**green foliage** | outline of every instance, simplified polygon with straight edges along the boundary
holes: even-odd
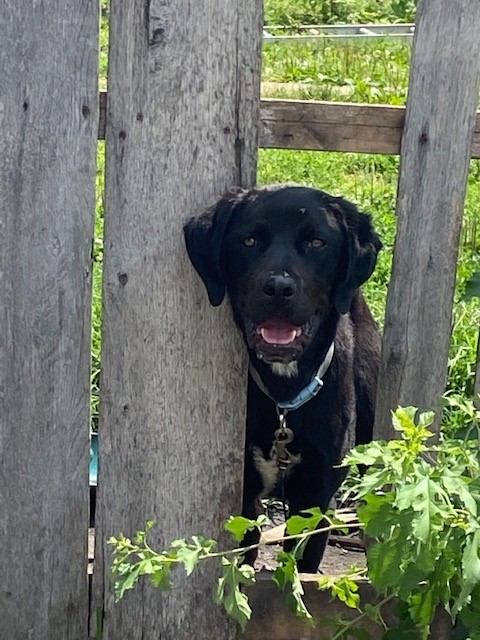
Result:
[[[414,20],[415,12],[415,2],[411,0],[325,0],[321,2],[317,0],[265,0],[265,24],[270,25],[284,25],[291,28],[303,24],[323,24],[368,22],[410,22]]]
[[[107,84],[108,51],[109,41],[109,0],[100,0],[100,27],[99,50],[99,86],[100,90],[106,90]]]
[[[166,591],[171,588],[170,574],[173,567],[183,565],[188,576],[191,574],[200,560],[215,555],[216,541],[197,536],[192,536],[191,542],[181,539],[173,541],[170,548],[159,554],[151,549],[147,542],[147,537],[154,523],[149,520],[144,531],[138,531],[133,541],[121,534],[117,537],[111,537],[107,543],[115,548],[111,572],[114,583],[114,589],[117,600],[121,599],[127,590],[132,589],[142,576],[149,576],[154,586]]]
[[[411,44],[407,41],[384,38],[375,38],[375,40],[322,38],[314,41],[265,41],[263,49],[263,68],[262,79],[264,83],[262,88],[264,97],[325,100],[329,101],[379,103],[402,105],[406,102]]]
[[[218,552],[216,541],[199,536],[192,536],[191,540],[179,539],[172,542],[169,548],[159,553],[154,551],[149,545],[147,539],[153,523],[148,521],[145,530],[137,533],[133,541],[123,535],[108,539],[114,550],[111,573],[117,600],[123,598],[126,591],[133,588],[141,577],[149,577],[153,585],[164,590],[171,588],[171,571],[182,564],[188,576],[192,573],[200,561],[219,558],[221,571],[214,598],[217,603],[223,605],[225,609],[243,628],[250,618],[251,612],[246,594],[240,588],[253,584],[255,580],[253,568],[242,563],[247,550],[257,548],[259,544]],[[298,615],[311,622],[312,618],[303,601],[303,588],[301,584],[296,562],[302,551],[308,537],[320,531],[327,531],[337,528],[337,522],[331,513],[323,514],[316,508],[307,511],[305,517],[298,516],[287,521],[287,527],[298,533],[281,538],[277,541],[293,540],[297,543],[292,553],[281,551],[277,558],[279,565],[273,578],[281,591],[285,593],[287,605]],[[267,524],[268,519],[261,516],[255,520],[250,520],[242,516],[230,517],[224,527],[240,542],[246,533]],[[349,578],[330,587],[343,601],[351,603],[356,597]],[[317,528],[324,519],[327,523],[325,527]]]
[[[242,542],[247,532],[255,530],[261,531],[261,527],[267,525],[270,521],[266,516],[262,514],[254,521],[241,516],[231,516],[225,524],[225,530],[231,533],[235,541]]]
[[[315,507],[301,512],[305,515],[298,514],[300,515],[291,516],[287,521],[286,528],[288,535],[296,535],[308,531],[313,531],[317,529],[324,516],[319,508]]]
[[[105,158],[105,143],[100,141],[97,152],[97,170],[96,179],[97,183],[96,196],[96,204],[95,227],[92,257],[93,261],[92,311],[92,353],[91,376],[91,426],[94,431],[98,430],[99,399],[100,391],[101,351],[102,300],[103,241],[104,211],[104,180]]]
[[[428,428],[434,417],[432,412],[421,414],[415,422],[416,409],[410,407],[397,410],[393,416],[393,424],[400,436],[398,440],[382,443],[377,442],[355,448],[345,459],[344,465],[367,465],[368,469],[349,490],[364,501],[357,514],[373,542],[367,551],[368,577],[379,593],[398,597],[407,604],[409,615],[425,640],[429,635],[429,629],[437,607],[442,606],[454,617],[462,610],[467,618],[472,605],[472,592],[480,583],[480,521],[477,508],[480,503],[480,469],[478,452],[479,442],[473,439],[460,440],[441,437],[437,444],[426,443],[432,435]],[[480,634],[480,617],[471,630]],[[480,411],[473,418],[479,424]]]
[[[303,600],[304,591],[300,579],[297,567],[297,556],[295,552],[291,553],[283,551],[278,554],[277,559],[279,565],[275,571],[272,578],[275,583],[282,592],[286,592],[286,603],[291,611],[311,624],[313,624],[313,618],[306,606]]]
[[[451,437],[464,440],[480,440],[480,425],[478,421],[478,411],[473,400],[469,398],[465,399],[461,395],[452,393],[445,397],[444,420],[442,427],[444,433]]]
[[[360,604],[360,597],[358,593],[359,588],[358,583],[359,578],[364,577],[365,571],[353,565],[345,575],[322,575],[317,582],[319,590],[330,590],[332,594],[351,608],[359,608]]]
[[[240,624],[243,630],[251,615],[251,609],[248,603],[248,598],[240,589],[241,585],[252,585],[255,581],[255,571],[250,565],[240,564],[241,560],[241,556],[237,556],[231,562],[225,557],[221,557],[222,570],[222,575],[219,579],[217,589],[215,596],[215,603],[223,605],[227,613]]]
[[[354,470],[360,465],[367,468],[364,474],[353,474],[345,485],[346,496],[352,496],[361,503],[358,513],[361,525],[371,540],[367,553],[367,569],[352,567],[344,575],[318,577],[318,589],[329,591],[349,607],[359,609],[359,615],[353,620],[345,620],[338,616],[323,623],[334,626],[332,639],[367,638],[365,630],[358,626],[366,616],[385,628],[385,638],[403,640],[416,638],[419,631],[423,640],[429,637],[430,626],[438,607],[444,607],[454,621],[458,617],[473,639],[480,638],[479,594],[480,590],[480,466],[479,445],[480,413],[470,402],[450,399],[465,415],[465,439],[441,436],[438,442],[429,443],[434,414],[428,411],[417,416],[415,407],[399,408],[392,416],[392,423],[400,438],[387,442],[376,441],[353,449],[342,463]],[[150,577],[153,585],[163,589],[171,588],[170,572],[180,564],[189,576],[201,560],[220,558],[220,574],[214,599],[244,628],[251,615],[247,594],[241,589],[255,583],[254,569],[243,563],[245,552],[261,544],[219,552],[215,541],[200,536],[173,541],[168,549],[159,553],[152,550],[146,539],[152,526],[150,521],[145,529],[137,533],[133,541],[122,535],[108,540],[115,550],[112,571],[116,595],[119,599],[144,576]],[[287,605],[299,616],[313,624],[313,619],[304,602],[304,592],[296,564],[309,537],[323,531],[352,526],[335,519],[332,513],[323,514],[317,507],[287,519],[287,535],[276,542],[291,540],[296,544],[291,552],[280,551],[277,557],[278,566],[272,578],[285,595]],[[242,540],[247,532],[261,527],[268,520],[261,517],[253,521],[238,515],[229,519],[225,526],[237,542]],[[357,583],[367,577],[380,595],[377,603],[361,606]],[[382,607],[395,597],[401,612],[397,626],[388,628],[382,616]]]

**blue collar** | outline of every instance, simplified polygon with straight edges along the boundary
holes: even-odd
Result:
[[[283,402],[276,402],[271,395],[261,379],[257,370],[250,364],[249,370],[253,379],[261,391],[275,402],[277,408],[285,411],[293,411],[299,408],[316,396],[323,386],[323,377],[328,369],[332,361],[334,352],[334,343],[332,342],[323,361],[310,383],[299,392],[292,400]]]

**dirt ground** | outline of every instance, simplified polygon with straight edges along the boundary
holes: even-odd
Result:
[[[362,542],[358,532],[354,532],[348,535],[341,535],[333,534],[330,539],[320,566],[320,571],[325,574],[335,575],[345,573],[352,564],[360,568],[365,567],[366,561]],[[261,547],[254,568],[259,571],[263,570],[274,571],[277,565],[275,558],[282,546],[273,544]],[[280,528],[283,524],[284,517],[279,504],[272,504],[268,510],[268,515],[273,523],[272,528],[266,528],[264,535],[265,539],[271,539],[272,534],[282,535]]]
[[[341,574],[347,571],[352,564],[360,568],[365,567],[365,552],[352,549],[347,549],[339,544],[329,544],[326,549],[320,568],[322,573],[332,575]],[[277,565],[275,559],[277,554],[282,548],[278,545],[270,545],[261,549],[255,564],[255,569],[259,571],[261,570],[274,571]]]

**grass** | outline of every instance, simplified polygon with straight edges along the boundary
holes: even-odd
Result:
[[[98,146],[97,161],[96,215],[95,220],[95,231],[93,255],[93,285],[92,318],[92,353],[91,376],[91,428],[96,431],[98,427],[98,422],[100,387],[101,357],[102,298],[103,239],[104,208],[105,146],[104,141],[100,141]]]
[[[416,8],[414,0],[278,0],[264,0],[264,20],[266,25],[284,25],[293,30],[301,24],[330,24],[353,23],[378,23],[413,22]]]
[[[350,40],[328,38],[312,42],[265,42],[263,55],[262,95],[268,97],[375,103],[398,105],[406,102],[411,44],[406,40],[382,38],[373,40],[362,39]],[[356,202],[361,209],[370,213],[385,245],[374,274],[365,287],[366,295],[377,321],[382,325],[395,235],[395,206],[399,160],[391,156],[281,150],[259,150],[258,182],[262,184],[290,181],[318,187]],[[471,395],[473,390],[474,368],[480,313],[477,297],[466,303],[462,298],[467,280],[473,272],[480,270],[479,236],[480,220],[480,162],[472,161],[470,173],[458,267],[449,370],[449,392]],[[302,23],[375,22],[411,22],[414,17],[414,2],[406,0],[265,0],[266,24],[287,24],[292,32]],[[97,427],[101,337],[101,283],[103,220],[103,192],[104,146],[102,142],[99,147],[97,214],[94,271],[94,286],[92,394],[92,425]],[[100,75],[100,88],[105,90],[108,40],[108,19],[107,0],[102,0]]]
[[[398,39],[377,38],[373,40],[359,38],[354,40],[323,38],[313,42],[265,41],[263,49],[263,66],[262,79],[263,97],[378,103],[397,105],[403,105],[406,101],[411,46],[409,41]]]

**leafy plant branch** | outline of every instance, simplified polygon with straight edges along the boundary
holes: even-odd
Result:
[[[132,540],[121,534],[117,537],[111,537],[108,542],[114,547],[114,558],[111,571],[114,581],[114,589],[117,600],[121,599],[127,590],[132,589],[142,576],[149,576],[154,586],[166,589],[171,588],[170,573],[175,566],[183,565],[188,576],[201,561],[221,558],[222,576],[219,580],[215,598],[243,627],[252,614],[247,599],[239,590],[240,586],[255,583],[255,575],[251,566],[243,564],[244,554],[267,544],[261,541],[252,545],[217,551],[217,541],[199,536],[192,536],[191,540],[182,539],[174,540],[168,549],[160,552],[154,551],[148,543],[148,535],[155,523],[149,520],[144,531],[139,531]],[[296,613],[312,620],[301,598],[303,591],[296,566],[296,561],[309,537],[318,533],[341,529],[345,531],[353,527],[359,528],[358,522],[346,523],[330,513],[323,514],[317,507],[305,512],[305,516],[293,516],[286,523],[288,535],[281,535],[269,541],[268,545],[297,540],[298,544],[291,553],[281,552],[278,557],[280,565],[274,575],[274,579],[281,590],[286,590],[291,584],[291,594],[287,593],[287,600],[292,596],[292,605]],[[247,532],[256,529],[260,532],[262,527],[271,523],[266,516],[262,515],[253,521],[242,516],[230,517],[225,524],[225,529],[230,532],[236,542],[241,542]],[[365,570],[355,570],[350,577],[352,581],[364,577]],[[328,523],[324,526],[318,526],[323,521]]]
[[[458,620],[467,628],[470,640],[480,640],[480,463],[478,433],[480,413],[471,402],[454,400],[452,405],[462,412],[467,429],[461,437],[441,437],[438,443],[429,445],[434,414],[428,411],[417,416],[415,407],[399,408],[391,418],[400,438],[387,442],[376,441],[354,448],[342,463],[351,469],[344,487],[344,499],[353,497],[359,503],[358,516],[360,523],[345,523],[332,513],[322,514],[317,507],[287,519],[286,534],[268,542],[298,541],[292,552],[280,551],[277,557],[279,565],[271,578],[285,594],[287,603],[294,612],[312,624],[313,620],[303,600],[304,593],[296,563],[309,537],[333,529],[346,531],[353,526],[363,528],[370,541],[367,551],[367,569],[352,567],[341,576],[318,575],[318,589],[328,590],[348,606],[359,610],[359,615],[350,621],[339,617],[321,622],[334,625],[333,640],[344,640],[353,637],[363,640],[369,637],[365,629],[357,626],[367,617],[384,628],[386,639],[405,640],[418,637],[427,640],[437,607],[445,608],[453,621]],[[265,543],[219,551],[215,540],[194,536],[189,540],[175,540],[167,550],[157,553],[148,545],[147,536],[152,526],[151,522],[132,541],[124,536],[109,539],[114,548],[113,575],[118,599],[144,575],[150,576],[153,584],[164,589],[171,588],[170,573],[174,566],[183,565],[189,576],[200,561],[220,557],[221,572],[214,598],[243,628],[252,615],[244,589],[256,582],[253,567],[244,563],[245,553]],[[260,530],[269,520],[264,516],[251,520],[238,516],[229,518],[225,526],[236,542],[241,542],[249,531]],[[377,603],[361,605],[358,583],[367,577],[378,593]],[[382,615],[382,607],[394,599],[400,604],[397,627],[388,629]],[[357,473],[360,465],[367,468],[363,474]]]

